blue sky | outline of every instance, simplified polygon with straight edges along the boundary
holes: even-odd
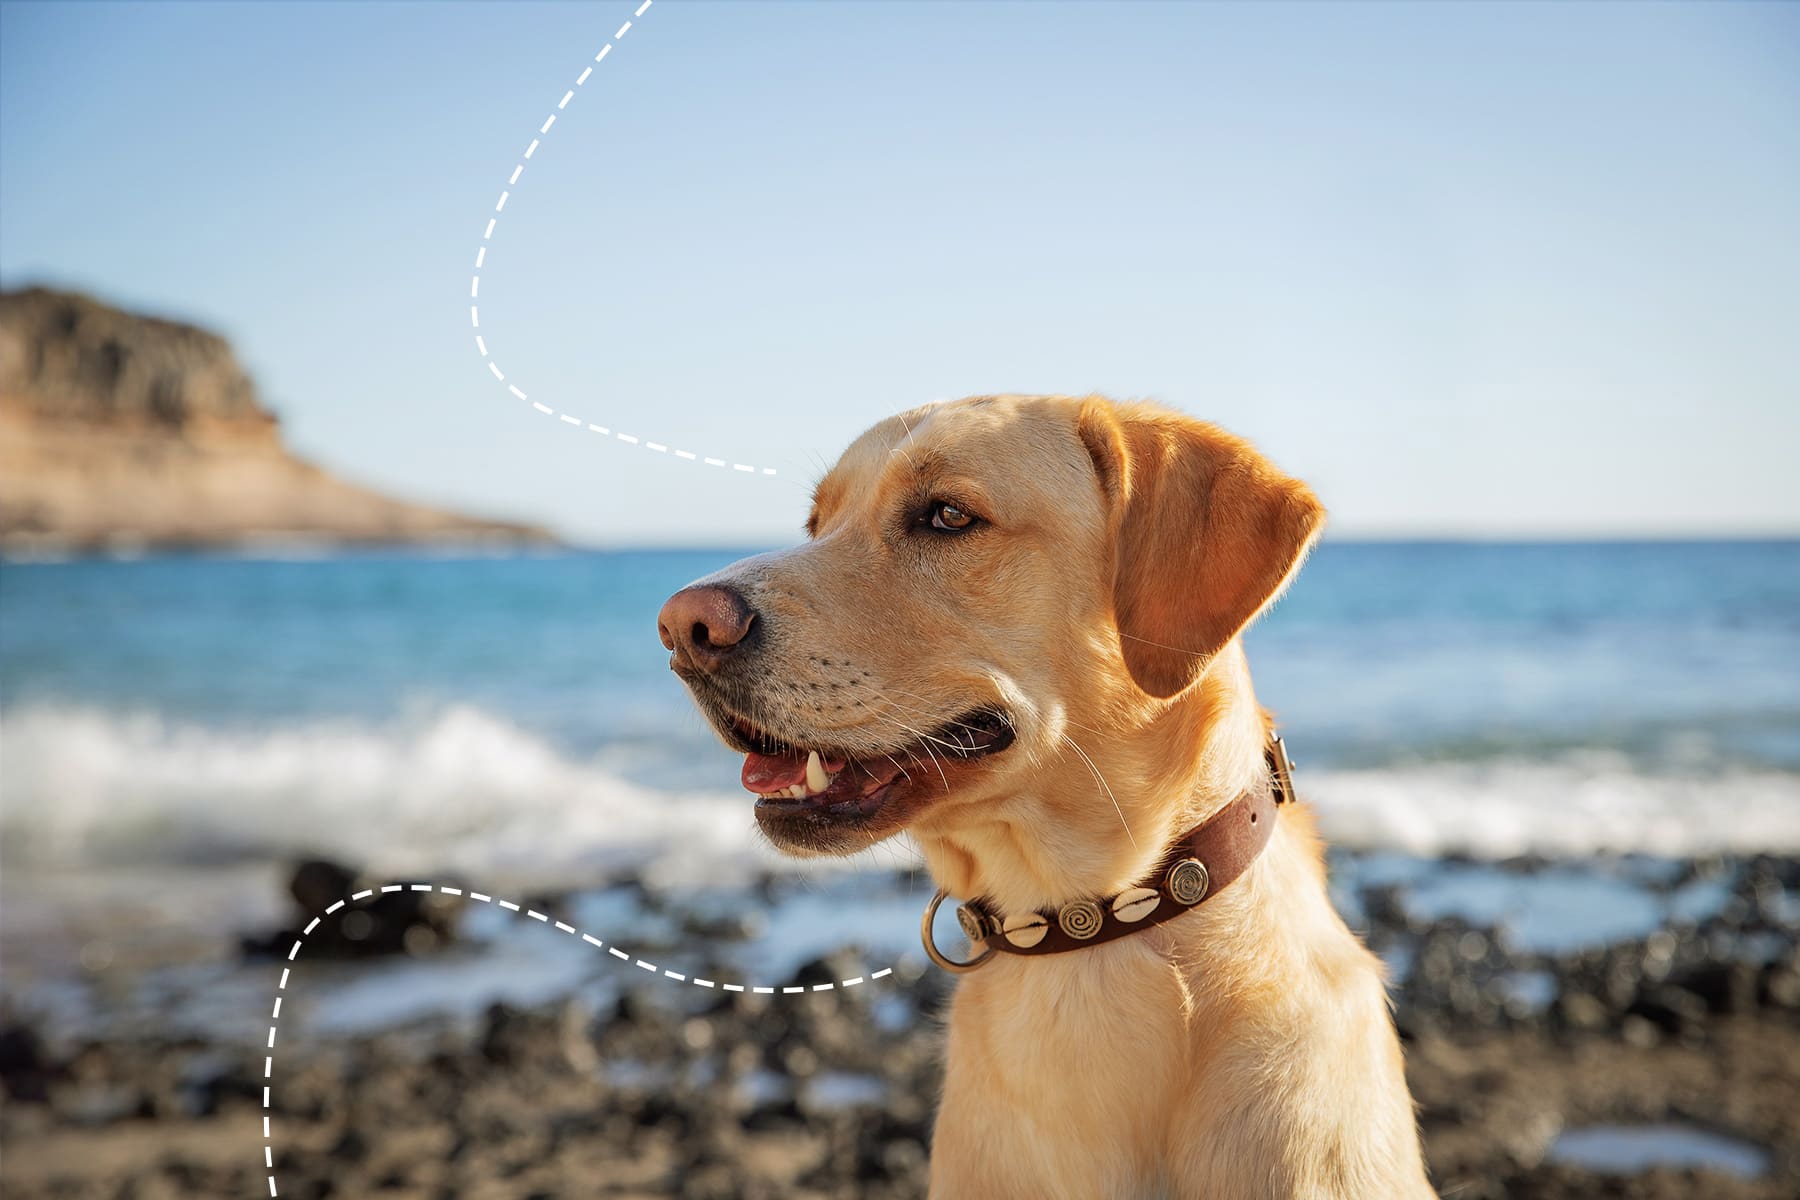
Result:
[[[488,375],[469,326],[469,280],[485,222],[538,126],[637,4],[63,4],[0,1],[0,282],[51,282],[208,325],[231,337],[298,447],[348,475],[430,501],[541,520],[588,541],[728,542],[793,536],[811,479],[861,427],[906,405],[980,391],[1090,391],[1157,398],[1241,431],[1321,491],[1342,535],[1577,535],[1800,530],[1800,24],[1792,5],[729,4],[658,0],[579,90],[513,187],[481,268],[481,332],[494,359],[530,398],[613,430],[779,471],[753,477],[628,446],[536,412]]]

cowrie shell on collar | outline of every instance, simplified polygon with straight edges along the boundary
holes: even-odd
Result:
[[[1048,932],[1048,924],[1044,916],[1036,912],[1030,912],[1007,918],[1002,928],[1002,933],[1008,942],[1021,948],[1030,948],[1041,942]]]
[[[1112,901],[1112,911],[1115,918],[1124,923],[1134,923],[1150,915],[1159,905],[1161,898],[1159,892],[1151,888],[1137,887],[1121,893]]]

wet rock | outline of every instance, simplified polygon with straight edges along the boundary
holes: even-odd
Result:
[[[359,1162],[367,1159],[370,1151],[369,1141],[359,1129],[352,1127],[345,1130],[332,1146],[329,1153],[333,1160],[341,1162]]]
[[[241,945],[249,957],[286,957],[297,940],[309,956],[336,959],[352,959],[403,954],[417,956],[430,954],[452,943],[464,902],[434,891],[421,891],[406,883],[398,891],[374,893],[357,902],[349,899],[359,891],[390,885],[367,880],[346,865],[316,858],[298,863],[290,875],[289,892],[296,904],[296,926],[259,937],[247,937]],[[340,901],[348,902],[330,913],[326,912]]]
[[[1630,1006],[1629,1015],[1645,1019],[1666,1034],[1681,1034],[1698,1031],[1707,1017],[1707,1006],[1698,996],[1676,987],[1660,986],[1648,991]]]
[[[687,943],[718,944],[744,941],[761,933],[766,923],[761,913],[740,908],[732,911],[716,913],[687,913],[682,915],[680,925],[682,940]]]
[[[790,1099],[773,1101],[759,1105],[746,1114],[742,1123],[744,1130],[755,1132],[763,1132],[805,1125],[806,1118],[797,1101]]]
[[[802,986],[811,989],[817,985],[830,984],[835,985],[845,979],[862,976],[866,971],[862,965],[868,958],[858,950],[851,948],[810,960],[801,966],[787,983],[793,986]],[[839,989],[833,988],[845,995],[856,995],[856,989]]]
[[[296,865],[290,877],[289,891],[300,912],[309,918],[324,913],[327,908],[338,901],[347,899],[355,890],[356,872],[341,864],[325,860],[307,860]]]
[[[1705,963],[1686,970],[1669,981],[1673,986],[1693,995],[1705,1005],[1708,1012],[1715,1014],[1745,1013],[1751,1011],[1757,1004],[1757,972],[1749,963],[1738,961]]]
[[[49,1089],[57,1072],[36,1029],[20,1021],[8,1021],[0,1026],[0,1085],[7,1100],[28,1103],[43,1103],[49,1099]]]

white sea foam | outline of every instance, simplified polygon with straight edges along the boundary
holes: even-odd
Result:
[[[562,756],[549,743],[502,719],[471,707],[453,707],[421,720],[380,726],[325,720],[252,731],[183,724],[148,715],[121,716],[88,708],[32,707],[0,717],[0,852],[9,863],[49,866],[173,864],[318,853],[397,872],[453,871],[551,882],[627,864],[689,880],[699,871],[740,875],[781,861],[758,840],[750,807],[742,793],[663,792],[636,786],[599,766]]]
[[[475,876],[566,880],[611,867],[635,866],[670,882],[736,877],[789,863],[760,842],[746,797],[732,786],[709,792],[654,789],[629,782],[597,761],[571,758],[541,738],[479,708],[453,707],[417,720],[378,725],[323,720],[258,730],[218,728],[84,708],[29,706],[0,716],[0,853],[8,863],[54,866],[173,864],[320,853],[400,871],[458,871]],[[1621,757],[1595,752],[1538,763],[1512,760],[1302,773],[1301,785],[1330,841],[1346,846],[1495,857],[1527,852],[1571,857],[1611,850],[1679,855],[1712,852],[1800,852],[1800,775],[1761,771],[1695,778],[1647,774]]]
[[[1301,773],[1299,789],[1317,808],[1322,832],[1334,843],[1348,847],[1393,849],[1424,855],[1460,852],[1488,859],[1535,852],[1549,857],[1577,857],[1608,852],[1685,856],[1719,852],[1792,854],[1800,850],[1800,775],[1759,768],[1708,774],[1648,774],[1621,755],[1606,750],[1560,754],[1548,761],[1492,760],[1483,762],[1437,763],[1387,769]]]

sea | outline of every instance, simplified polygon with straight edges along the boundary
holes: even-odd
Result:
[[[277,925],[285,916],[280,874],[297,858],[326,856],[389,878],[453,878],[490,890],[591,886],[629,874],[651,888],[700,891],[750,885],[772,873],[801,873],[814,908],[860,873],[910,879],[903,893],[876,888],[858,944],[913,948],[919,902],[930,892],[903,842],[843,863],[792,863],[761,844],[733,754],[718,744],[667,667],[654,616],[672,590],[760,547],[490,555],[279,550],[0,563],[0,989],[35,991],[38,1004],[76,1004],[73,980],[136,955],[148,965],[183,941]],[[1259,699],[1277,715],[1327,839],[1376,863],[1457,861],[1473,872],[1526,855],[1580,877],[1596,860],[1800,852],[1800,541],[1460,543],[1343,541],[1323,544],[1282,601],[1245,637]],[[781,970],[816,942],[818,921],[776,918],[744,967]],[[1535,902],[1551,939],[1574,910],[1611,911],[1579,888]],[[532,977],[512,963],[470,994]]]

